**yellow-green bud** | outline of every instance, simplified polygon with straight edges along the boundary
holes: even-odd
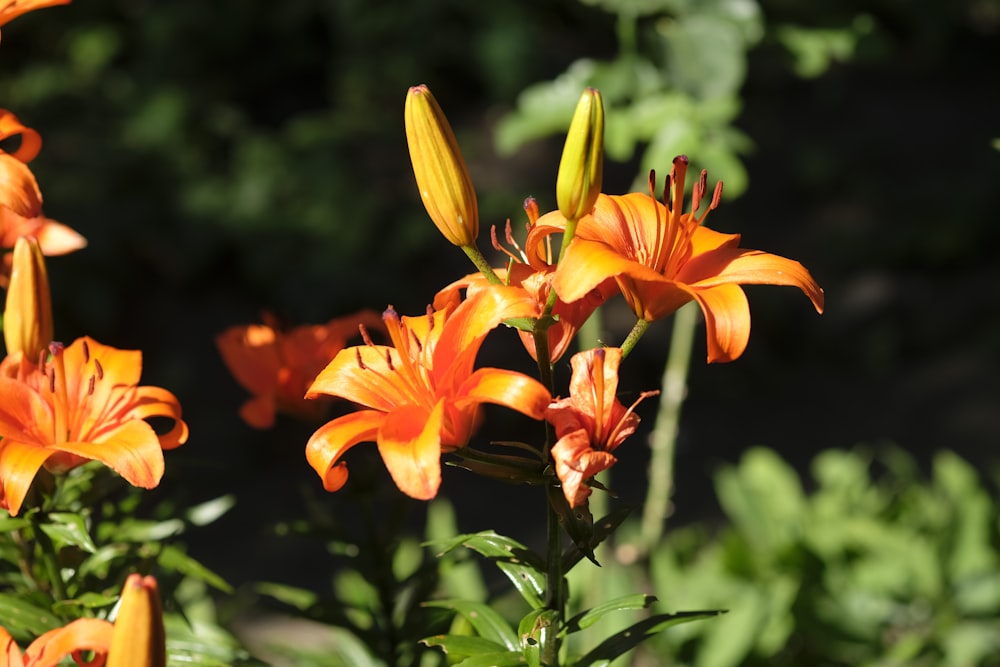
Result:
[[[574,221],[591,212],[602,187],[604,127],[604,110],[599,90],[587,87],[579,100],[567,134],[557,176],[556,197],[559,210],[566,219]]]
[[[12,268],[3,316],[3,332],[8,355],[21,351],[27,359],[37,360],[41,350],[47,347],[53,338],[53,321],[49,283],[44,258],[38,242],[35,238],[22,236],[16,240],[13,252]]]
[[[442,110],[427,87],[421,84],[410,88],[406,97],[404,115],[407,141],[415,178],[423,203],[431,219],[449,242],[458,246],[473,246],[478,233],[479,221],[476,194],[453,132]]]

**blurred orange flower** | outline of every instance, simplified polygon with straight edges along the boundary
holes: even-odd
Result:
[[[552,285],[561,298],[570,303],[581,299],[608,278],[615,278],[627,302],[639,318],[650,322],[668,316],[690,300],[697,300],[706,320],[709,362],[731,361],[743,354],[750,335],[750,311],[742,284],[790,285],[801,289],[820,313],[823,309],[824,293],[801,263],[772,254],[739,247],[740,235],[719,233],[700,225],[710,211],[719,204],[721,184],[717,186],[710,204],[700,216],[696,214],[706,193],[705,171],[694,188],[690,213],[682,213],[687,157],[676,157],[667,183],[672,196],[668,206],[648,194],[634,193],[621,196],[600,195],[592,214],[580,219],[574,236],[555,273]],[[541,217],[536,227],[562,229],[566,224],[558,212]]]
[[[39,9],[60,5],[70,4],[71,0],[0,0],[0,27],[25,13]]]
[[[18,513],[29,488],[40,467],[55,472],[62,472],[92,460],[101,461],[137,487],[152,488],[158,484],[164,471],[163,449],[177,448],[187,440],[188,428],[181,416],[181,406],[173,394],[162,388],[138,385],[142,364],[141,351],[115,349],[84,336],[66,347],[54,342],[49,349],[50,356],[33,362],[16,353],[0,363],[0,505],[14,515]],[[154,417],[169,418],[174,423],[167,433],[159,435],[145,419]]]
[[[617,398],[618,372],[623,352],[618,348],[597,348],[575,354],[571,359],[572,372],[569,397],[554,401],[546,411],[545,418],[555,429],[558,440],[551,450],[557,477],[561,482],[564,495],[571,508],[583,505],[592,493],[586,481],[615,463],[617,459],[612,453],[625,439],[635,431],[640,421],[634,410],[640,401],[659,392],[645,392],[627,409]]]
[[[240,415],[247,424],[259,430],[274,426],[276,411],[309,421],[318,421],[323,417],[327,404],[321,400],[306,400],[305,393],[316,376],[345,345],[349,339],[359,336],[359,325],[381,331],[383,322],[375,311],[365,310],[347,316],[333,319],[325,324],[300,326],[282,332],[273,316],[265,314],[263,324],[231,327],[216,337],[216,344],[225,363],[239,384],[254,395],[240,409]]]
[[[440,455],[466,445],[479,421],[482,402],[506,406],[540,420],[550,400],[550,392],[537,381],[515,371],[492,368],[473,369],[479,349],[487,334],[507,318],[536,316],[538,306],[521,290],[500,285],[477,291],[460,304],[435,311],[429,308],[425,317],[399,317],[391,307],[382,315],[392,346],[377,345],[366,339],[367,344],[342,350],[314,381],[307,395],[311,397],[326,395],[347,399],[367,408],[335,419],[317,430],[307,443],[306,454],[310,464],[322,478],[327,491],[337,491],[349,477],[346,464],[340,460],[345,452],[360,442],[375,441],[384,462],[399,490],[416,499],[434,498],[441,483]]]
[[[41,137],[36,131],[23,125],[11,111],[0,109],[0,142],[19,136],[20,144],[13,152],[0,151],[0,248],[12,248],[20,236],[32,236],[37,238],[43,254],[50,256],[68,253],[86,246],[86,240],[80,234],[63,224],[42,216],[42,195],[33,174],[26,164],[36,157],[41,147]],[[10,254],[5,252],[0,277],[0,287],[6,286],[10,271]],[[0,26],[3,22],[3,14],[0,14]]]
[[[0,627],[0,667],[54,667],[61,664],[62,658],[72,656],[77,665],[98,665],[104,662],[99,659],[108,654],[114,627],[108,621],[89,618],[83,618],[71,622],[63,627],[51,630],[41,635],[31,643],[22,655],[14,640],[5,628]],[[93,651],[97,660],[85,663],[82,653],[86,651]]]

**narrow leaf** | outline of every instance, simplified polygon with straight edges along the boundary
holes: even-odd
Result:
[[[567,621],[565,630],[570,633],[584,629],[594,624],[608,614],[619,611],[642,609],[648,607],[658,599],[654,596],[645,594],[635,594],[617,598],[580,613]]]
[[[673,614],[658,614],[638,622],[627,628],[611,636],[582,657],[575,663],[575,667],[592,667],[599,664],[603,661],[612,660],[625,654],[646,639],[672,626],[696,620],[711,618],[720,615],[724,611],[702,611],[680,612]]]
[[[501,644],[511,651],[516,651],[521,646],[513,630],[499,613],[486,604],[464,600],[452,599],[450,600],[436,600],[423,603],[427,607],[450,609],[464,617],[475,629],[479,636]]]

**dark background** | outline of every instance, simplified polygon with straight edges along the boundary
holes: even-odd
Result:
[[[359,446],[349,458],[355,489],[327,496],[302,456],[312,427],[282,420],[274,431],[254,432],[236,416],[245,394],[230,377],[214,349],[213,337],[229,325],[255,322],[266,308],[293,324],[321,321],[365,307],[418,313],[440,287],[469,270],[464,257],[440,237],[419,206],[406,151],[401,108],[408,85],[428,83],[452,121],[479,192],[484,227],[520,217],[522,197],[532,194],[550,209],[560,140],[535,142],[510,158],[495,154],[491,130],[527,84],[553,78],[579,57],[607,57],[615,52],[614,26],[604,11],[566,0],[518,3],[206,0],[147,1],[79,0],[71,5],[30,14],[3,28],[2,103],[44,136],[43,152],[32,165],[45,196],[45,213],[87,236],[88,249],[50,261],[58,338],[88,334],[107,344],[144,350],[144,383],[168,387],[179,396],[192,432],[189,443],[168,455],[162,494],[183,504],[236,493],[237,508],[213,528],[190,536],[192,552],[236,584],[255,578],[308,581],[316,545],[270,539],[272,523],[304,516],[311,501],[340,517],[356,515],[353,493],[370,483],[395,494],[373,447]],[[874,18],[875,31],[851,58],[808,80],[794,74],[791,55],[768,34],[750,53],[738,125],[755,143],[745,160],[751,187],[711,215],[712,228],[743,234],[744,244],[801,260],[826,290],[827,312],[819,317],[797,290],[748,287],[755,322],[748,351],[734,364],[707,366],[699,331],[677,452],[676,522],[715,515],[710,473],[754,444],[773,447],[802,470],[822,448],[893,442],[925,462],[936,449],[951,448],[992,476],[1000,440],[1000,267],[995,250],[1000,219],[997,68],[1000,63],[1000,2],[985,0],[956,2],[794,3],[763,1],[766,25],[839,26],[862,10]],[[497,529],[530,539],[543,525],[540,498],[450,469],[442,490],[458,507],[461,530]],[[656,387],[669,340],[669,322],[650,329],[621,380],[626,393]],[[640,436],[624,446],[612,480],[626,503],[642,500],[646,449]],[[604,191],[624,192],[635,174],[635,164],[609,166]],[[610,308],[611,328],[628,328],[620,309]],[[412,526],[419,530],[420,507],[413,504]],[[520,354],[514,345],[487,354]]]

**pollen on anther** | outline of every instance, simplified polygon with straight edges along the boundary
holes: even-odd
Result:
[[[94,362],[97,378],[99,380],[103,380],[104,374],[103,368],[99,360],[95,357]]]
[[[366,345],[370,347],[374,347],[374,344],[367,329],[363,324],[359,324],[359,330],[363,341]],[[360,352],[357,352],[358,356],[360,360]]]
[[[366,370],[367,368],[362,359],[361,353],[360,352],[360,348],[355,348],[356,360],[358,367],[362,370]]]
[[[88,383],[88,388],[87,395],[93,395],[97,378],[93,375],[90,375]]]
[[[82,348],[84,360],[84,364],[88,362],[90,358],[89,346],[86,340],[83,340]]]

